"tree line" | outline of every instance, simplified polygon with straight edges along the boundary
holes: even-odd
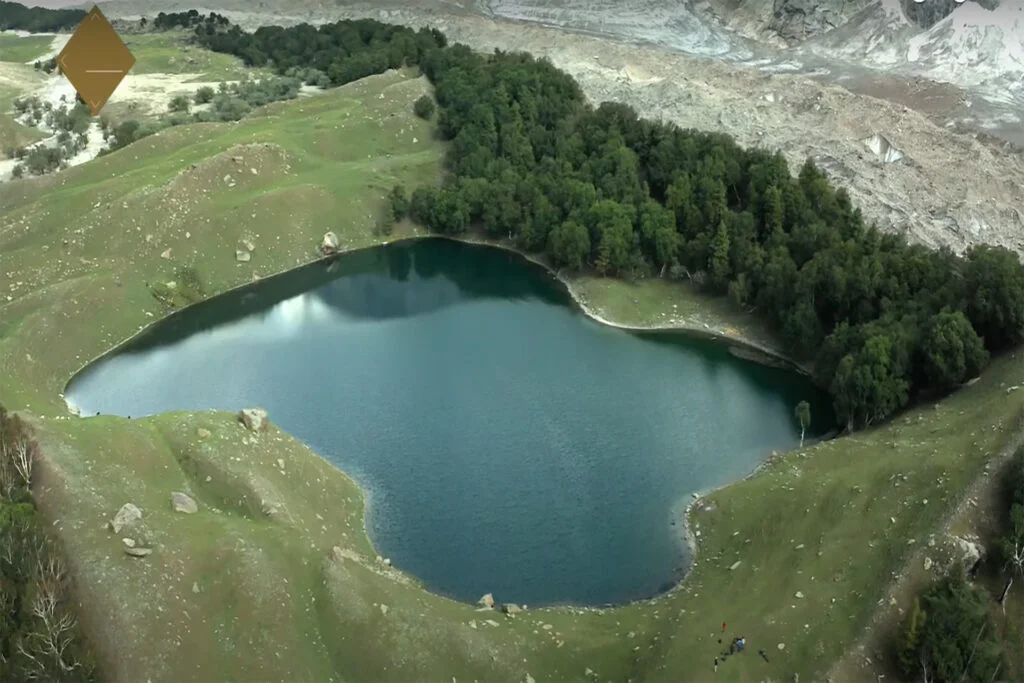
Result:
[[[261,27],[251,34],[234,25],[228,27],[216,26],[211,30],[205,25],[194,29],[195,39],[202,47],[240,57],[247,66],[260,67],[271,65],[282,75],[295,68],[310,69],[327,75],[330,85],[341,85],[406,64],[415,66],[428,52],[446,46],[445,36],[437,30],[424,28],[417,31],[407,27],[382,23],[374,20],[348,20],[316,27],[306,24],[285,28],[274,26]]]
[[[19,30],[31,32],[54,32],[71,30],[77,27],[87,14],[84,10],[72,9],[49,9],[41,7],[27,7],[20,3],[14,2],[0,1],[0,30]]]
[[[479,228],[494,237],[512,239],[523,251],[544,253],[557,268],[631,278],[657,275],[688,281],[708,293],[726,295],[738,306],[770,322],[792,356],[813,362],[815,378],[831,392],[837,417],[850,430],[879,423],[917,398],[940,396],[980,373],[993,353],[1019,344],[1024,326],[1024,270],[1014,253],[999,247],[977,246],[962,256],[917,245],[868,225],[843,188],[837,190],[809,160],[795,177],[779,152],[740,147],[729,135],[702,132],[640,118],[630,106],[612,103],[590,106],[574,79],[545,60],[520,53],[479,54],[462,44],[449,46],[440,32],[404,28],[373,21],[344,21],[321,26],[265,27],[250,34],[235,26],[196,39],[208,48],[237,55],[251,65],[325,70],[334,86],[403,64],[418,64],[436,89],[438,134],[449,142],[444,184],[417,188],[408,199],[409,216],[437,233],[456,234]]]
[[[149,24],[156,30],[167,30],[176,28],[193,29],[200,28],[204,31],[214,32],[217,28],[230,26],[230,21],[224,16],[211,11],[208,15],[203,15],[194,9],[184,12],[169,13],[159,12]],[[140,26],[145,27],[147,21],[143,17],[140,21]]]
[[[46,533],[39,519],[31,493],[38,452],[38,448],[27,427],[18,417],[10,415],[0,405],[0,680],[7,682],[33,681],[90,682],[96,680],[95,669],[85,648],[77,622],[70,610],[67,573],[60,553]]]

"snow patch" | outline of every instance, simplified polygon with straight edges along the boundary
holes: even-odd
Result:
[[[929,30],[910,39],[907,51],[907,59],[930,69],[936,77],[945,80],[951,79],[964,85],[977,85],[987,80],[1012,73],[1024,74],[1024,3],[1016,2],[1006,3],[990,11],[975,2],[961,4],[952,13]]]
[[[879,160],[885,163],[892,163],[900,161],[904,158],[904,153],[896,147],[884,136],[876,132],[875,134],[861,140],[861,143],[865,145]]]

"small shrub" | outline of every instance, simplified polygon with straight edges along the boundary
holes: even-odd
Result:
[[[172,98],[168,106],[169,111],[176,113],[188,113],[191,107],[191,103],[188,97],[184,95],[178,95]]]
[[[211,102],[215,94],[215,90],[210,86],[203,86],[196,91],[194,95],[194,102],[197,104],[205,104]]]
[[[389,195],[389,200],[391,212],[394,221],[399,221],[407,216],[409,205],[409,200],[405,188],[401,185],[395,185]]]
[[[435,110],[435,105],[433,100],[427,95],[423,95],[414,102],[413,110],[415,115],[423,119],[428,120],[432,118]]]

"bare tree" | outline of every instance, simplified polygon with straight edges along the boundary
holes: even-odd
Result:
[[[13,445],[13,462],[15,470],[21,478],[26,488],[31,488],[32,476],[35,452],[34,444],[25,438],[21,438]]]

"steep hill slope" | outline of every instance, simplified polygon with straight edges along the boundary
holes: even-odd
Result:
[[[275,105],[239,124],[205,124],[172,128],[58,176],[13,183],[0,192],[0,395],[11,408],[31,410],[46,460],[37,493],[46,520],[64,544],[77,583],[82,616],[110,680],[510,680],[649,679],[704,680],[718,644],[711,633],[722,619],[742,629],[752,646],[773,652],[771,662],[740,656],[718,674],[725,680],[816,679],[861,631],[893,575],[915,548],[906,543],[939,531],[937,519],[1016,432],[1024,394],[1007,392],[1006,385],[1024,384],[1024,359],[1002,358],[983,379],[937,406],[923,407],[883,428],[778,457],[757,476],[706,497],[693,513],[700,555],[684,587],[657,600],[613,610],[532,609],[513,619],[429,595],[407,576],[376,559],[364,531],[362,495],[352,481],[283,432],[247,433],[229,413],[183,413],[144,419],[70,418],[59,394],[65,382],[81,365],[164,314],[146,284],[175,279],[180,265],[194,267],[210,295],[310,260],[325,229],[337,230],[347,249],[381,242],[374,221],[391,184],[429,182],[438,176],[441,150],[426,123],[410,115],[411,102],[428,88],[423,80],[391,72],[313,98]],[[148,558],[131,558],[104,524],[127,501],[141,506],[155,550]],[[173,514],[169,508],[171,491],[188,491],[200,504],[196,515]],[[237,263],[234,252],[246,240],[255,244],[251,262]]]

